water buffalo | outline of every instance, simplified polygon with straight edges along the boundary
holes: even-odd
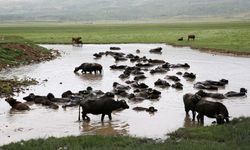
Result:
[[[114,58],[116,62],[121,61],[127,61],[127,58],[118,56],[114,56]]]
[[[128,67],[126,66],[128,65],[118,65],[120,66],[116,65],[111,65],[110,68],[116,70],[122,70]]]
[[[213,90],[218,90],[218,87],[213,85],[205,85],[200,82],[198,82],[194,84],[194,88],[200,89]]]
[[[144,89],[149,88],[147,87],[149,86],[144,83],[139,83],[135,81],[133,81],[135,82],[130,85],[135,88]]]
[[[154,69],[150,70],[151,75],[152,74],[159,73],[165,73],[170,70],[168,69],[163,68],[159,66]]]
[[[82,103],[80,103],[79,108],[79,114],[80,112],[80,105],[82,108],[82,119],[84,120],[88,120],[89,122],[90,118],[86,115],[89,113],[96,115],[101,114],[102,114],[101,119],[102,123],[104,119],[105,114],[106,115],[108,115],[110,121],[111,119],[112,121],[112,117],[111,115],[112,111],[119,109],[128,109],[129,107],[126,102],[125,100],[115,101],[114,99],[110,98],[100,98],[102,99],[94,100],[89,100]]]
[[[183,89],[183,84],[179,82],[177,82],[173,84],[172,83],[171,87],[174,88],[181,90]]]
[[[168,75],[164,78],[167,79],[177,82],[181,80],[176,76],[173,75],[173,76]]]
[[[204,123],[204,116],[206,116],[210,118],[216,118],[217,123],[220,124],[224,123],[224,119],[228,124],[229,120],[229,114],[227,109],[226,106],[219,102],[213,102],[205,100],[201,100],[196,104],[195,111],[198,113],[197,118],[198,122]]]
[[[183,37],[181,37],[177,40],[179,41],[183,41]]]
[[[149,59],[148,61],[149,63],[162,64],[167,63],[163,60],[153,59]]]
[[[101,75],[102,71],[102,65],[101,65],[97,63],[84,63],[82,64],[78,67],[76,67],[74,71],[75,73],[80,70],[82,70],[82,74],[84,71],[84,73],[91,72],[89,73],[95,72],[96,75],[97,71],[99,71]]]
[[[151,106],[149,108],[141,107],[134,107],[133,110],[138,111],[146,111],[150,113],[154,113],[154,112],[158,111],[158,110]]]
[[[72,37],[72,45],[75,46],[82,46],[83,42],[80,40],[83,38],[79,37]]]
[[[183,75],[184,78],[188,78],[194,80],[196,78],[196,74],[185,72]]]
[[[4,100],[9,103],[9,104],[13,109],[22,111],[23,110],[30,110],[29,106],[25,104],[20,102],[13,98],[8,98]]]
[[[194,122],[196,113],[195,110],[196,104],[202,99],[201,96],[197,95],[199,94],[194,94],[188,93],[184,95],[183,98],[184,105],[186,114],[188,115],[188,114],[191,109],[193,117],[192,119]]]
[[[149,52],[152,53],[157,53],[161,54],[162,52],[161,53],[162,49],[161,47],[157,47],[159,48],[150,49]]]
[[[244,88],[240,88],[240,92],[231,91],[226,93],[225,96],[228,97],[235,97],[246,96],[247,91],[248,90]]]
[[[219,93],[208,93],[202,90],[200,90],[197,92],[195,93],[199,95],[202,97],[209,97],[217,99],[222,99],[226,98],[223,94]]]
[[[195,40],[195,35],[188,35],[188,42],[190,39]]]
[[[49,99],[51,95],[52,94],[48,94],[48,96],[42,96],[36,95],[32,93],[29,94],[29,95],[23,98],[24,100],[28,101],[32,101],[37,104],[41,104],[45,106],[49,106],[47,107],[54,109],[58,109],[59,107],[59,106],[49,100]]]
[[[135,81],[142,80],[146,78],[146,76],[142,74],[143,75],[138,75],[134,77],[134,79]]]
[[[55,98],[55,96],[51,93],[50,92],[47,96],[48,100],[50,100],[51,102],[64,103],[72,101],[68,98]]]
[[[167,81],[159,79],[153,84],[156,86],[160,86],[158,87],[165,88],[170,86],[170,85]]]
[[[186,63],[182,64],[164,64],[167,65],[171,68],[182,68],[186,69],[190,68],[190,65]]]
[[[119,47],[110,47],[110,50],[121,50],[121,48]]]

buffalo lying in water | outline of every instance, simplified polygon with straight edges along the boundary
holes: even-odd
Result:
[[[226,93],[225,96],[228,97],[235,97],[246,96],[247,90],[245,88],[241,88],[240,91],[240,92],[231,91]]]
[[[20,102],[13,98],[8,98],[4,100],[9,103],[9,104],[13,109],[21,111],[24,110],[30,110],[29,106],[25,104]]]
[[[195,93],[199,95],[202,97],[210,97],[216,99],[225,99],[226,98],[223,94],[219,93],[209,93],[202,90],[200,90],[197,92]]]
[[[54,95],[50,93],[46,96],[42,96],[36,95],[32,93],[29,94],[29,95],[23,98],[24,100],[28,101],[32,101],[37,104],[41,104],[45,106],[49,106],[47,107],[54,109],[58,109],[59,107],[58,105],[51,101],[49,100],[54,97]]]

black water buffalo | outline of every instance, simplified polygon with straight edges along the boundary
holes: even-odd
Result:
[[[161,55],[162,51],[161,53],[162,49],[161,47],[157,47],[159,48],[150,49],[149,52],[152,53],[160,53]]]
[[[100,53],[95,53],[92,55],[96,57],[94,58],[100,58],[106,53],[102,52],[98,52]]]
[[[182,90],[183,88],[183,84],[179,82],[177,82],[173,84],[172,83],[171,87],[177,89]]]
[[[159,79],[153,84],[156,86],[160,86],[158,87],[165,88],[170,86],[170,85],[167,81]]]
[[[102,65],[101,65],[97,63],[84,63],[80,65],[81,66],[76,67],[74,71],[75,73],[80,70],[83,70],[80,72],[84,73],[82,72],[86,73],[89,72],[90,73],[94,72],[95,74],[99,71],[101,75],[102,71],[102,67],[103,69]]]
[[[167,79],[177,82],[181,80],[176,76],[172,75],[173,76],[168,75],[164,78]]]
[[[198,122],[204,123],[204,116],[206,116],[210,118],[216,118],[217,123],[220,124],[224,123],[226,121],[228,124],[229,120],[229,114],[227,109],[226,106],[219,102],[213,102],[205,100],[201,100],[196,104],[195,111],[198,112],[197,118]]]
[[[147,87],[149,86],[144,83],[139,83],[135,81],[133,81],[135,82],[130,85],[135,88],[144,89],[149,88]]]
[[[110,68],[116,70],[122,70],[127,68],[129,66],[125,65],[111,65]]]
[[[142,74],[143,75],[138,75],[134,77],[134,79],[135,81],[142,80],[146,78],[146,76]]]
[[[235,97],[246,96],[247,91],[248,90],[244,88],[240,88],[240,92],[231,91],[226,93],[225,96],[228,97]]]
[[[138,88],[138,93],[134,96],[138,97],[142,97],[146,99],[158,99],[160,97],[161,93],[160,91],[150,88],[146,89],[141,89],[139,90]]]
[[[79,108],[82,107],[82,116],[83,120],[88,120],[89,122],[90,118],[86,115],[89,113],[96,115],[101,114],[102,114],[101,119],[102,123],[104,119],[105,114],[106,115],[108,115],[109,119],[112,120],[112,116],[111,115],[112,111],[119,109],[128,109],[129,107],[126,102],[125,100],[115,101],[114,99],[110,98],[100,98],[102,99],[94,100],[89,100],[82,103],[80,103]]]
[[[49,106],[47,107],[54,109],[58,109],[59,107],[59,106],[49,100],[50,98],[51,96],[52,98],[51,94],[49,94],[46,96],[42,96],[36,95],[32,93],[29,94],[29,95],[23,98],[24,100],[28,101],[32,101],[37,104],[41,104],[45,106]]]
[[[9,103],[9,104],[13,109],[22,111],[23,110],[30,110],[29,106],[21,102],[20,102],[13,98],[8,98],[4,100]]]
[[[195,35],[188,35],[188,42],[190,39],[195,40]]]
[[[121,50],[121,48],[119,47],[110,47],[110,50]]]
[[[196,74],[192,73],[185,72],[183,75],[184,78],[194,79],[193,80],[196,78]]]
[[[68,98],[57,98],[51,93],[50,92],[47,96],[48,100],[52,101],[50,102],[62,103],[66,103],[72,101]]]
[[[202,99],[200,95],[188,93],[184,95],[183,98],[184,105],[186,114],[188,115],[188,114],[191,109],[192,113],[192,117],[193,117],[192,119],[194,122],[196,113],[195,110],[196,104]]]
[[[149,108],[141,107],[134,107],[133,110],[138,111],[146,111],[150,113],[154,113],[154,112],[158,111],[158,110],[151,106]]]
[[[83,42],[80,40],[83,38],[79,37],[72,37],[72,45],[75,46],[82,46]]]
[[[177,40],[179,41],[183,41],[183,37],[181,37]]]
[[[162,64],[167,63],[163,60],[153,59],[149,59],[148,61],[149,63]]]
[[[200,90],[197,92],[195,93],[199,95],[202,97],[209,97],[217,99],[225,99],[226,98],[223,94],[219,93],[208,93],[202,90]]]
[[[213,85],[205,85],[199,82],[198,82],[194,84],[194,88],[200,89],[213,90],[218,90],[218,87]]]
[[[150,70],[151,75],[152,74],[159,73],[167,73],[165,72],[169,71],[169,69],[163,68],[159,66],[160,67],[156,67],[155,69]]]
[[[186,69],[190,68],[190,65],[186,63],[182,64],[164,64],[167,65],[171,68],[182,68]]]
[[[146,99],[144,98],[146,97],[142,97],[138,95],[136,95],[132,93],[128,95],[127,98],[131,101],[136,102],[140,102]]]
[[[114,56],[114,58],[116,62],[121,61],[127,61],[127,58],[118,56]]]

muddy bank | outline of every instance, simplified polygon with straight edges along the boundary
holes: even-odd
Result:
[[[24,91],[29,89],[27,87],[30,85],[35,85],[39,82],[32,78],[24,78],[22,79],[14,78],[12,79],[0,79],[0,96],[1,98],[6,97],[14,96],[16,92],[17,93],[24,92]]]
[[[39,62],[51,60],[59,56],[59,52],[56,50],[50,49],[50,50],[35,44],[32,42],[21,37],[9,36],[8,38],[8,36],[3,39],[0,40],[0,70],[4,69],[5,68],[16,67],[21,65],[25,65],[33,63],[39,63]]]

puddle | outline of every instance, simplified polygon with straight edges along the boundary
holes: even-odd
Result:
[[[128,61],[116,63],[112,57],[108,56],[104,56],[100,59],[93,59],[93,53],[109,50],[109,46],[118,46],[122,48],[121,52],[136,54],[137,49],[141,50],[140,56],[144,56],[154,59],[163,59],[171,63],[186,63],[190,64],[191,68],[187,70],[183,69],[174,69],[165,74],[159,74],[151,75],[146,71],[147,80],[142,81],[154,88],[154,82],[159,78],[163,79],[167,75],[174,75],[180,71],[184,73],[186,71],[196,73],[198,78],[193,82],[187,81],[181,77],[181,81],[184,85],[184,90],[180,91],[170,88],[165,89],[155,88],[163,93],[158,101],[150,101],[146,100],[140,103],[135,103],[128,101],[130,109],[113,113],[113,120],[110,122],[106,116],[104,123],[101,123],[101,116],[89,115],[91,119],[90,123],[82,122],[77,122],[78,116],[78,107],[67,108],[66,111],[60,107],[58,110],[52,110],[35,104],[29,105],[32,110],[24,112],[15,112],[11,111],[9,106],[4,100],[0,100],[0,145],[23,139],[39,138],[43,138],[51,136],[62,137],[60,136],[93,134],[108,135],[115,135],[119,134],[160,139],[166,138],[166,134],[175,130],[181,127],[191,127],[196,126],[185,113],[182,98],[185,93],[198,91],[193,88],[193,84],[197,81],[203,81],[208,79],[213,80],[224,78],[229,80],[229,84],[223,89],[217,91],[223,93],[233,90],[238,91],[242,86],[250,90],[250,80],[249,76],[250,72],[250,58],[245,58],[216,55],[203,53],[186,48],[182,48],[174,47],[162,44],[120,44],[116,45],[83,45],[83,47],[73,47],[70,45],[42,45],[44,47],[58,49],[62,52],[62,57],[49,62],[45,62],[41,63],[0,72],[0,76],[9,77],[15,76],[20,77],[26,76],[38,79],[41,84],[30,87],[28,91],[24,94],[20,93],[16,98],[22,102],[22,98],[32,92],[39,95],[46,95],[50,92],[59,98],[63,92],[69,90],[76,92],[85,89],[89,86],[106,92],[112,90],[112,85],[115,81],[125,85],[124,81],[118,78],[122,71],[113,71],[109,69],[109,66],[114,64],[123,65],[121,64],[134,65]],[[232,98],[219,101],[227,106],[229,112],[231,117],[250,116],[250,100],[247,96],[246,98]],[[102,75],[90,75],[92,74],[78,75],[73,73],[74,68],[84,62],[96,62],[103,65],[104,71]],[[131,109],[137,106],[141,106],[146,107],[153,106],[159,111],[154,114],[150,114],[146,112],[137,112]],[[149,49],[161,46],[164,49],[161,55],[149,53]],[[210,125],[214,119],[205,118],[205,125]],[[48,82],[41,82],[47,78]]]

